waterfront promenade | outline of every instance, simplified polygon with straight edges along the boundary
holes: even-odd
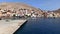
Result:
[[[8,21],[4,20],[0,20],[0,34],[13,34],[20,26],[26,22],[26,20],[10,20]]]

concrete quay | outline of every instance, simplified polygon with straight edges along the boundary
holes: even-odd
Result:
[[[12,34],[23,24],[28,20],[11,20],[7,21],[3,20],[0,20],[0,34]]]

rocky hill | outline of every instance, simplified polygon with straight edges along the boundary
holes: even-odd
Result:
[[[29,5],[22,3],[0,3],[0,9],[16,9],[23,8],[30,9],[37,10],[41,10],[39,9],[38,9]]]
[[[58,10],[54,10],[53,12],[58,13],[60,13],[60,9],[56,9]]]

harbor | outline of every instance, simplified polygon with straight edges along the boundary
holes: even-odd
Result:
[[[0,20],[0,34],[12,34],[23,24],[28,20],[10,20],[8,21],[4,20]]]
[[[58,4],[58,8],[57,5],[55,5],[55,4],[57,4],[56,1],[55,4],[51,3],[52,5],[49,5],[50,4],[50,1],[47,1],[48,3],[45,2],[45,1],[42,2],[42,0],[41,1],[42,4],[40,4],[40,0],[37,0],[35,1],[35,0],[32,1],[32,0],[31,1],[30,0],[28,1],[26,0],[26,1],[24,0],[23,2],[21,2],[22,0],[11,0],[11,2],[10,1],[6,0],[0,3],[0,34],[60,34],[60,9]],[[52,10],[53,8],[52,7],[54,7],[54,10]],[[55,9],[56,6],[58,9]],[[7,1],[6,3],[5,1]],[[54,5],[54,6],[51,6]],[[34,3],[32,4],[32,3]],[[42,7],[40,8],[40,7]],[[38,1],[38,2],[37,2]],[[58,1],[57,1],[58,2]],[[20,2],[21,2],[21,3]],[[25,3],[26,3],[26,4]],[[30,4],[31,3],[31,4]],[[46,3],[46,4],[45,3]],[[58,3],[59,4],[59,3]],[[39,6],[38,6],[39,5]],[[55,6],[55,7],[54,6]],[[45,8],[45,9],[44,9]]]
[[[28,20],[29,21],[25,23],[22,27],[17,30],[14,34],[60,34],[60,18],[54,18],[56,19],[52,18],[33,18],[35,19],[31,18]]]

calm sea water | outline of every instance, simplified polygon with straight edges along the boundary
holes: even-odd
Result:
[[[32,19],[33,18],[29,19],[27,23],[26,23],[13,34],[60,34],[60,18],[38,18]]]

